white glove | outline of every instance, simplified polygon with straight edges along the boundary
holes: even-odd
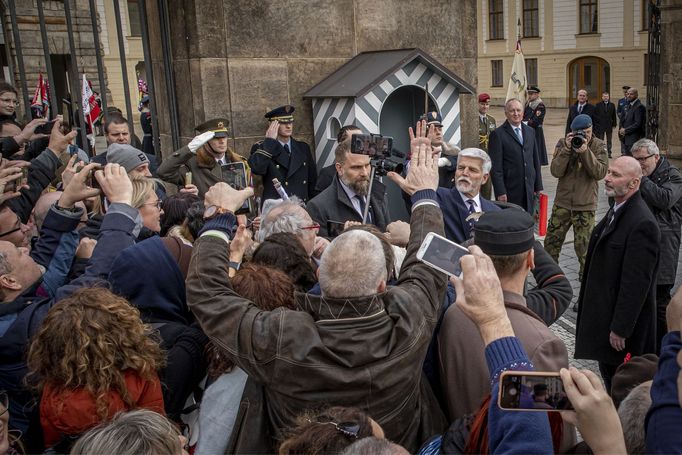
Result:
[[[214,138],[216,132],[210,131],[202,133],[192,139],[188,145],[189,150],[194,153],[202,146],[210,140]]]
[[[440,157],[438,160],[438,167],[450,167],[451,165],[451,161],[446,157]]]

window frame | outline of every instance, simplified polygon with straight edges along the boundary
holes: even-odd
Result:
[[[140,5],[138,0],[126,0],[126,9],[128,16],[128,37],[142,37],[141,28],[140,18],[139,11]],[[130,3],[135,3],[136,7],[136,14],[132,14],[130,8]],[[134,21],[136,25],[136,30],[133,29],[133,16],[135,16]]]
[[[590,35],[599,33],[599,0],[578,0],[578,15],[579,35]],[[583,31],[583,9],[584,7],[588,8],[588,11],[590,19],[590,23],[588,26],[589,31]],[[596,21],[596,25],[592,23]],[[593,31],[593,27],[595,28]]]
[[[536,38],[540,37],[539,22],[540,17],[539,14],[539,4],[540,0],[522,0],[522,32],[523,38]],[[531,34],[526,35],[526,13],[529,13],[530,17],[531,29]],[[533,6],[527,7],[527,3],[535,2]]]
[[[538,72],[538,58],[528,58],[524,59],[526,74],[527,86],[533,85],[535,86],[539,85],[538,80],[539,79]],[[529,66],[529,62],[533,62],[534,66],[534,73],[533,78],[530,77]]]
[[[503,87],[504,83],[504,64],[502,59],[493,59],[495,60],[490,60],[491,64],[491,87]],[[499,81],[496,80],[496,65],[499,65],[498,72],[499,70]]]
[[[488,37],[489,40],[505,40],[504,31],[504,0],[488,0]],[[496,4],[499,4],[500,9],[499,10],[491,8]],[[497,25],[494,29],[493,27],[494,21]],[[497,22],[493,20],[497,18]]]

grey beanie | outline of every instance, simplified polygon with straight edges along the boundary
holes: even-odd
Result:
[[[150,163],[147,157],[141,150],[134,148],[132,145],[115,143],[109,146],[107,152],[107,163],[113,163],[121,165],[126,171],[127,174],[141,165]]]

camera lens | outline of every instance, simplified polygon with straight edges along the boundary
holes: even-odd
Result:
[[[573,148],[580,148],[584,144],[585,140],[583,137],[579,136],[574,136],[571,140],[571,144]]]

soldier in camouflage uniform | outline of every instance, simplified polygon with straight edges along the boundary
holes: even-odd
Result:
[[[487,152],[490,133],[496,129],[496,121],[492,116],[488,115],[490,95],[483,93],[478,96],[479,110],[479,148]],[[481,186],[480,194],[486,199],[491,200],[492,190],[492,180],[488,178],[488,181]]]
[[[571,131],[557,143],[550,169],[552,175],[558,179],[556,194],[544,244],[546,251],[557,261],[568,230],[573,226],[574,234],[574,248],[580,264],[580,275],[581,279],[590,237],[594,225],[598,196],[598,181],[605,177],[608,166],[608,153],[605,143],[592,135],[592,120],[588,115],[580,114],[571,123]],[[582,146],[576,148],[571,145],[572,138],[581,131],[585,138]]]

